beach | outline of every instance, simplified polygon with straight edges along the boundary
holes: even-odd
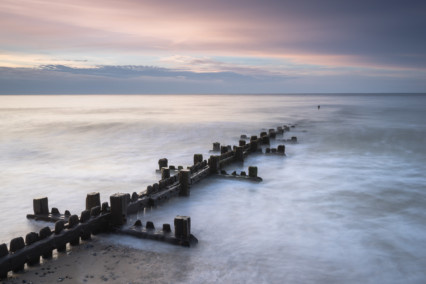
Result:
[[[101,241],[99,237],[95,237],[90,241],[85,242],[76,247],[68,248],[67,252],[57,254],[54,258],[45,260],[39,265],[27,268],[24,272],[11,274],[8,280],[3,280],[1,283],[74,283],[186,283],[186,276],[188,272],[194,269],[200,269],[200,267],[187,265],[188,259],[184,256],[178,254],[161,252],[145,251],[132,248],[126,246],[114,245]]]

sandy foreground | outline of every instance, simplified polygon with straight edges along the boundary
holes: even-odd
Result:
[[[51,260],[45,260],[39,265],[31,267],[26,267],[25,271],[18,273],[9,273],[9,278],[0,282],[1,283],[104,283],[185,283],[189,271],[193,270],[192,265],[188,265],[185,254],[147,251],[114,244],[110,244],[97,238],[93,238],[92,240],[70,248],[66,252],[55,255]]]

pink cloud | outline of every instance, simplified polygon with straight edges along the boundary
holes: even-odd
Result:
[[[346,8],[344,4],[332,5],[326,1],[320,5],[315,1],[283,1],[203,1],[187,0],[175,1],[95,0],[91,1],[3,0],[0,3],[0,35],[2,47],[9,52],[38,53],[47,53],[60,50],[83,54],[94,54],[100,51],[114,53],[147,54],[162,56],[174,54],[214,56],[228,56],[282,58],[300,64],[312,64],[332,67],[341,66],[351,66],[403,68],[404,64],[408,66],[422,65],[420,60],[426,60],[423,52],[418,60],[407,61],[401,54],[414,52],[416,48],[421,48],[422,44],[412,44],[405,50],[397,50],[396,46],[387,43],[392,37],[387,38],[386,19],[377,26],[374,14],[366,15],[358,4]]]

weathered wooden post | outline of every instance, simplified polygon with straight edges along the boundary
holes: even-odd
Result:
[[[45,227],[39,230],[39,239],[42,240],[48,238],[52,235],[52,232],[50,228],[49,227]],[[41,254],[44,259],[48,259],[53,257],[52,256],[53,247],[46,247],[41,253]]]
[[[254,140],[250,141],[250,151],[253,152],[257,152],[258,147],[258,143],[257,140]]]
[[[198,164],[196,163],[201,163],[203,160],[203,155],[201,154],[194,154],[194,165]]]
[[[90,211],[90,215],[94,217],[99,216],[101,212],[101,207],[99,206],[95,206],[97,207],[93,207]]]
[[[148,185],[147,188],[146,192],[149,196],[150,195],[154,193],[153,186],[152,185]]]
[[[152,185],[153,189],[153,193],[157,193],[159,190],[159,184],[157,183],[155,183]]]
[[[111,222],[113,226],[120,226],[126,223],[128,201],[127,194],[121,193],[117,193],[110,196],[111,212]]]
[[[158,162],[159,166],[159,170],[161,170],[162,167],[168,167],[168,162],[167,158],[161,158],[161,160],[160,158]]]
[[[270,144],[270,137],[267,135],[261,137],[262,143],[263,144],[271,145]]]
[[[25,240],[26,245],[28,246],[38,241],[39,240],[39,236],[38,234],[34,232],[31,232],[26,235]],[[40,254],[36,253],[35,254],[28,256],[28,260],[27,263],[29,266],[34,265],[40,263]]]
[[[297,143],[297,137],[296,136],[292,136],[291,139],[292,144],[293,143]]]
[[[131,196],[131,202],[134,202],[138,200],[139,196],[136,192],[133,192]],[[168,172],[170,173],[170,171]],[[170,176],[170,174],[168,175]]]
[[[171,229],[170,224],[163,224],[163,228],[162,229],[163,233],[170,233],[171,231]]]
[[[163,180],[169,178],[170,178],[170,169],[167,167],[162,167],[161,170],[161,179]]]
[[[220,151],[221,150],[220,143],[218,142],[214,142],[213,145],[213,151]]]
[[[275,129],[269,129],[269,136],[271,139],[275,139],[276,138],[276,134]]]
[[[78,216],[76,215],[72,215],[69,217],[68,224],[68,229],[71,229],[77,226],[79,223],[80,222]],[[74,246],[79,245],[80,240],[80,236],[78,235],[71,240],[70,241],[70,245]]]
[[[227,152],[228,152],[229,148],[228,150],[228,146],[221,146],[221,154],[223,154]]]
[[[18,237],[11,240],[9,248],[10,248],[10,252],[13,253],[17,252],[17,251],[22,249],[25,247],[25,243],[23,238],[22,237]],[[13,268],[13,272],[18,272],[24,269],[24,263],[21,265],[17,265]]]
[[[100,201],[100,193],[98,192],[90,192],[92,193],[88,193],[86,197],[86,210],[91,210],[91,208],[102,205],[101,204]]]
[[[107,213],[110,209],[108,202],[103,202],[101,206],[101,209],[102,213]]]
[[[278,126],[277,128],[277,132],[276,130],[277,134],[283,134],[284,132],[283,127],[282,126]]]
[[[59,221],[55,222],[55,235],[59,235],[64,229],[65,222],[62,220],[57,220]],[[63,242],[57,241],[55,244],[58,252],[62,252],[66,251],[66,243],[64,240]]]
[[[34,214],[37,215],[45,215],[49,214],[48,203],[48,198],[46,197],[43,197],[39,198],[33,199],[33,204]]]
[[[236,161],[242,162],[244,161],[244,157],[243,148],[242,146],[237,146],[235,152],[235,157]]]
[[[281,154],[285,154],[285,145],[278,145],[277,152]]]
[[[220,160],[220,156],[212,155],[211,155],[208,161],[209,166],[211,175],[212,174],[217,174],[220,168],[219,162]]]
[[[249,177],[257,177],[258,168],[255,166],[249,166],[248,170],[249,174]]]
[[[190,237],[190,228],[191,226],[190,221],[190,217],[186,216],[176,216],[174,220],[175,233],[175,237],[180,238],[182,238],[186,239]]]
[[[89,210],[85,210],[81,212],[80,221],[81,223],[85,223],[90,220],[91,215]],[[81,239],[83,240],[87,240],[91,239],[91,233],[90,229],[83,229],[81,233]]]
[[[9,253],[7,246],[4,242],[3,244],[0,245],[0,260],[3,257],[7,256]],[[5,267],[1,267],[0,265],[0,279],[4,279],[7,278],[8,271],[7,271]]]
[[[179,182],[181,186],[180,188],[179,195],[182,196],[189,196],[190,194],[190,170],[186,170],[181,170],[179,173]]]
[[[243,146],[246,145],[246,141],[244,140],[239,140],[239,146]]]
[[[153,222],[151,221],[147,221],[146,224],[146,229],[149,230],[155,230],[155,227]]]

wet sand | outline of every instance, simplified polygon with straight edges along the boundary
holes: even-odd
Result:
[[[118,245],[113,245],[95,238],[93,240],[67,250],[67,253],[62,253],[49,260],[45,260],[39,265],[31,267],[26,267],[25,271],[18,273],[9,273],[9,278],[0,282],[3,283],[86,283],[186,283],[188,273],[193,270],[192,265],[188,265],[188,256],[177,253],[161,253],[136,249]]]

